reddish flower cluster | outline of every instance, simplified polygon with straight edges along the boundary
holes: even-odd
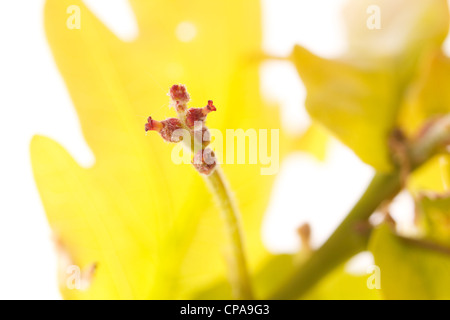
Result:
[[[179,142],[183,139],[181,134],[173,135],[177,129],[187,129],[194,136],[194,140],[202,142],[202,149],[194,155],[192,163],[198,172],[207,175],[214,171],[216,164],[216,159],[214,153],[211,149],[205,148],[209,143],[208,134],[209,132],[204,123],[208,114],[216,109],[212,100],[208,100],[208,104],[202,108],[191,108],[187,111],[187,103],[191,99],[184,85],[173,85],[169,91],[170,98],[177,111],[179,118],[171,118],[161,121],[153,120],[150,116],[145,126],[145,131],[153,130],[159,132],[163,139],[169,142]],[[200,122],[201,126],[201,131],[195,126]]]

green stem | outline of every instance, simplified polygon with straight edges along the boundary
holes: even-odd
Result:
[[[367,224],[367,219],[384,200],[394,197],[401,190],[401,182],[398,174],[383,174],[377,173],[373,179],[364,194],[357,203],[345,219],[326,242],[303,264],[294,273],[283,287],[270,298],[275,299],[294,299],[299,297],[305,293],[325,275],[339,265],[354,255],[366,249],[368,235],[361,227]]]
[[[226,185],[225,180],[217,164],[216,170],[205,178],[215,198],[222,215],[225,225],[225,231],[230,250],[229,269],[232,287],[234,296],[238,299],[253,299],[250,279],[247,267],[244,251],[239,219],[240,219],[239,213],[228,187]]]

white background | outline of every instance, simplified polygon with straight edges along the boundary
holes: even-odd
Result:
[[[50,232],[33,178],[30,165],[29,145],[32,135],[38,133],[52,137],[63,145],[81,165],[88,165],[93,162],[93,156],[83,139],[75,112],[46,42],[43,27],[43,0],[1,0],[0,5],[0,299],[59,299],[56,278],[56,260]],[[283,163],[275,185],[263,230],[263,239],[270,250],[278,252],[293,252],[299,249],[295,228],[305,220],[311,223],[313,230],[313,245],[322,243],[360,195],[373,174],[372,169],[363,164],[346,148],[335,142],[330,147],[328,160],[321,164],[306,154],[298,153],[291,156]],[[269,54],[281,56],[288,54],[295,43],[302,44],[314,52],[325,57],[338,56],[345,48],[345,39],[339,13],[345,0],[263,0],[263,11],[264,49]],[[261,68],[261,87],[268,99],[273,99],[281,103],[283,124],[289,130],[302,131],[310,121],[303,107],[305,91],[293,67],[285,62],[265,63]],[[131,39],[137,32],[133,14],[126,0],[92,0],[84,2],[122,39]],[[412,211],[411,200],[404,193],[396,207],[397,217],[406,219],[410,216],[401,214]]]

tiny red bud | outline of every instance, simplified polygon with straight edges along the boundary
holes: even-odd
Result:
[[[170,88],[169,95],[173,101],[180,102],[180,103],[185,104],[190,100],[190,97],[187,91],[185,86],[180,84],[181,85],[174,85]]]
[[[193,165],[199,173],[207,175],[211,174],[215,168],[217,160],[214,153],[211,149],[207,148],[206,149],[198,151],[194,156],[192,163]]]
[[[187,111],[186,116],[186,124],[191,128],[193,127],[196,121],[200,121],[203,122],[205,121],[208,114],[213,111],[216,111],[216,107],[213,105],[213,101],[209,100],[207,105],[203,108],[191,108]]]
[[[201,108],[191,108],[187,111],[186,116],[186,123],[188,127],[193,128],[196,121],[203,121],[206,119],[206,115],[203,114],[203,109]]]
[[[179,129],[183,129],[183,127],[180,120],[176,118],[170,118],[160,122],[152,119],[150,116],[148,119],[148,123],[146,123],[145,127],[145,131],[152,130],[159,132],[163,139],[169,142],[178,142],[182,140],[182,136],[174,136],[174,132]]]
[[[179,129],[182,129],[183,127],[180,120],[176,118],[169,118],[169,119],[162,121],[163,125],[163,128],[160,133],[163,138],[164,139],[169,142],[177,142],[181,141],[182,137],[180,136],[175,136],[174,138],[174,132]]]

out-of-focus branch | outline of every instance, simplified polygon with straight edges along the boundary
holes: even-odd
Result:
[[[269,298],[274,299],[292,299],[299,298],[315,285],[324,276],[354,255],[366,249],[371,229],[368,223],[368,219],[381,203],[394,197],[402,188],[403,181],[402,168],[399,167],[390,174],[377,173],[363,195],[345,219],[325,243],[316,251],[312,254],[310,258],[297,269],[283,286]],[[409,170],[414,170],[438,153],[446,152],[450,142],[450,114],[433,120],[426,124],[418,134],[410,141],[405,140],[404,150],[408,163]]]

